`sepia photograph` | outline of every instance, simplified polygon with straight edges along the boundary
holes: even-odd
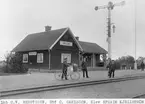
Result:
[[[83,104],[145,104],[145,45],[145,14],[143,13],[145,10],[145,0],[1,0],[0,3],[0,78],[0,99],[7,101],[9,99],[34,99],[34,102],[23,101],[23,103],[11,102],[8,104]],[[40,100],[37,103],[36,99],[104,99],[103,102],[92,100],[89,103],[82,100],[68,100],[64,103],[60,101],[58,103],[54,100],[52,100],[48,103],[46,103]],[[117,102],[117,100],[111,100],[112,99],[133,99],[134,102],[124,101]],[[1,104],[7,104],[8,102],[1,101]],[[141,100],[135,101],[135,99],[143,99]],[[109,98],[110,100],[104,100]]]

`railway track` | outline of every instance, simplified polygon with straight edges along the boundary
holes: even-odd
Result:
[[[122,78],[118,78],[110,79],[95,81],[85,82],[74,83],[61,85],[47,86],[38,87],[32,88],[23,89],[19,89],[8,91],[1,91],[0,93],[0,97],[4,97],[9,96],[16,95],[29,93],[33,93],[37,92],[46,91],[55,90],[68,88],[75,87],[85,86],[92,85],[102,84],[109,83],[118,82],[130,80],[141,79],[145,78],[145,75],[141,75],[139,76],[130,76]],[[138,97],[136,96],[137,97],[132,97],[134,98]]]
[[[136,99],[141,98],[145,98],[145,94],[139,94],[141,95],[137,95],[131,98],[138,98]]]

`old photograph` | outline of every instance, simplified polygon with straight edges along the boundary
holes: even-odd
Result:
[[[113,99],[126,99],[124,98],[132,99],[136,98],[143,99],[145,98],[145,43],[145,16],[144,12],[145,8],[145,0],[1,0],[0,3],[0,77],[0,98],[3,99]],[[118,104],[116,103],[107,103],[102,104]],[[97,102],[93,102],[89,104],[97,104]],[[73,104],[68,102],[67,104]],[[18,103],[10,103],[14,104]]]

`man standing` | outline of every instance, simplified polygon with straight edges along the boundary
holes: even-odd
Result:
[[[61,76],[62,80],[65,76],[65,80],[69,80],[67,78],[67,68],[69,65],[67,63],[67,58],[64,58],[62,66],[62,78]]]
[[[86,73],[86,78],[89,78],[88,74],[87,67],[86,59],[84,58],[81,65],[83,73],[83,76],[84,78]]]
[[[115,61],[110,59],[109,64],[108,63],[107,68],[109,68],[108,73],[109,78],[113,77],[114,79],[116,66],[115,63]]]
[[[141,70],[144,71],[144,65],[145,67],[143,60],[141,63]]]

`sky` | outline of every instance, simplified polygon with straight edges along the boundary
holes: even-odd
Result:
[[[96,43],[108,51],[108,45],[106,41],[107,37],[107,9],[101,9],[95,12],[95,6],[107,5],[109,1],[111,1],[114,3],[118,3],[123,0],[1,0],[0,3],[0,37],[1,35],[0,42],[0,60],[3,60],[7,52],[9,52],[30,33],[35,33],[44,31],[44,27],[47,25],[52,26],[52,30],[67,27],[69,27],[76,37],[77,35],[81,41],[85,41],[92,42]],[[112,58],[115,59],[122,56],[130,55],[135,56],[135,29],[136,31],[136,59],[140,56],[145,57],[145,46],[144,48],[145,40],[144,42],[145,36],[145,16],[144,12],[145,8],[145,0],[125,0],[125,6],[116,6],[111,12],[111,21],[116,25],[115,33],[112,33]],[[135,19],[136,21],[136,30],[135,27]],[[134,8],[136,4],[136,9]],[[136,10],[136,15],[134,14]]]

